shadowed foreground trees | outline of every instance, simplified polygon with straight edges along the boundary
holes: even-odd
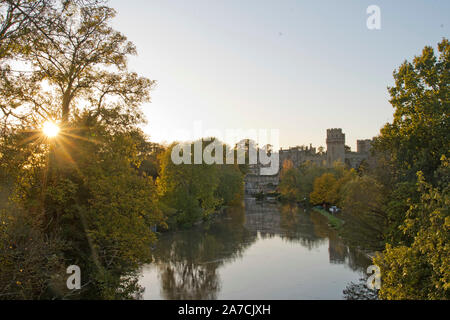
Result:
[[[405,61],[394,74],[395,85],[389,89],[391,96],[391,103],[395,109],[393,123],[385,126],[376,140],[374,147],[389,174],[388,179],[384,181],[385,175],[379,175],[389,193],[387,210],[391,218],[392,237],[388,238],[388,244],[385,251],[374,260],[381,267],[383,279],[380,296],[385,299],[450,299],[449,259],[450,255],[449,194],[449,169],[450,143],[448,136],[450,129],[449,113],[450,45],[447,39],[443,39],[437,46],[439,55],[437,57],[433,48],[425,47],[420,55],[411,62]],[[400,188],[406,191],[403,195],[394,191]]]
[[[2,15],[0,22],[0,178],[0,297],[23,299],[86,298],[108,299],[136,297],[139,293],[136,277],[139,266],[151,259],[150,247],[156,242],[154,226],[167,227],[166,222],[172,226],[189,226],[208,217],[218,208],[232,203],[242,191],[242,174],[237,165],[174,165],[170,160],[171,148],[161,154],[160,163],[152,167],[141,167],[143,160],[156,161],[147,156],[146,138],[137,127],[144,121],[140,104],[150,101],[150,91],[155,82],[129,71],[127,65],[128,56],[136,54],[135,46],[109,25],[116,12],[99,1],[38,1],[0,0]],[[280,191],[287,198],[301,201],[310,195],[313,203],[341,203],[351,220],[343,227],[365,232],[366,240],[359,236],[360,246],[374,249],[387,242],[386,250],[374,260],[382,269],[383,280],[380,296],[387,299],[448,299],[450,282],[448,163],[450,147],[448,133],[450,44],[445,38],[438,46],[439,57],[430,46],[411,62],[404,62],[394,74],[395,85],[389,89],[395,120],[383,127],[373,146],[379,166],[365,169],[365,176],[357,178],[338,167],[329,171],[315,166],[283,169]],[[70,293],[65,285],[67,265],[81,266],[83,290]],[[42,123],[48,120],[61,124],[61,134],[52,140],[41,133]],[[215,287],[214,278],[205,277],[206,285]],[[157,183],[152,178],[159,175]]]
[[[367,169],[366,173],[376,179],[381,188],[382,200],[376,211],[371,212],[365,222],[373,221],[378,216],[383,217],[387,223],[384,232],[385,250],[373,260],[382,270],[382,287],[379,293],[381,299],[448,299],[450,295],[449,261],[450,251],[449,200],[448,161],[450,148],[448,136],[449,131],[449,88],[450,46],[448,40],[444,38],[437,46],[439,55],[437,57],[433,48],[425,47],[420,55],[414,58],[412,62],[405,61],[394,73],[395,85],[389,89],[394,110],[394,121],[385,125],[376,139],[373,146],[377,159],[377,167]]]
[[[379,296],[384,299],[450,299],[450,214],[449,209],[450,197],[448,181],[440,188],[435,188],[425,182],[423,174],[418,173],[418,187],[422,197],[418,203],[412,204],[406,215],[405,221],[401,228],[403,232],[410,235],[414,240],[410,246],[399,246],[387,245],[386,251],[375,259],[375,263],[381,267],[383,278],[383,285]],[[448,177],[450,173],[448,160],[444,157],[442,167]]]
[[[149,91],[154,82],[127,71],[127,57],[135,53],[134,45],[108,25],[115,13],[100,1],[48,1],[39,22],[28,16],[27,24],[36,32],[10,33],[17,38],[14,48],[7,47],[1,38],[1,47],[12,51],[2,57],[3,76],[1,80],[0,103],[3,123],[0,140],[0,158],[1,196],[9,201],[0,207],[0,269],[0,296],[12,299],[50,299],[59,298],[124,299],[136,297],[139,293],[136,276],[140,264],[151,261],[150,247],[156,242],[156,234],[152,231],[154,226],[165,226],[163,214],[159,209],[156,188],[153,179],[138,170],[143,159],[145,137],[137,127],[142,121],[140,104],[149,100]],[[77,265],[82,269],[82,291],[69,292],[66,286],[68,265]],[[61,133],[55,138],[46,137],[41,131],[42,123],[48,119],[61,124]],[[15,59],[25,60],[29,69],[19,73],[11,68]],[[44,2],[30,1],[19,4],[30,5]],[[6,6],[11,3],[2,1],[1,5]]]
[[[144,121],[140,104],[150,101],[150,91],[155,82],[128,71],[128,56],[136,54],[135,46],[109,25],[116,12],[101,1],[1,1],[2,7],[11,8],[11,3],[20,5],[18,16],[29,29],[23,30],[2,20],[4,32],[0,40],[3,52],[1,58],[3,76],[0,80],[0,115],[2,119],[0,146],[0,197],[8,201],[0,205],[1,270],[0,297],[36,299],[70,298],[113,299],[133,298],[139,295],[136,275],[140,265],[150,261],[152,247],[156,240],[155,227],[167,228],[165,213],[169,223],[188,225],[208,216],[222,205],[231,204],[243,188],[242,175],[238,166],[173,166],[162,150],[152,153],[150,144],[138,127]],[[82,291],[71,292],[67,290],[65,267],[78,264],[82,273]],[[47,137],[40,131],[44,121],[53,121],[61,127],[60,134],[54,138]],[[18,60],[25,61],[24,70],[13,70]],[[28,8],[30,14],[19,13],[28,5],[38,5],[43,7]],[[154,179],[160,175],[159,194]],[[156,154],[162,154],[159,161]]]
[[[347,242],[356,247],[360,246],[368,250],[382,250],[384,247],[386,230],[388,226],[388,220],[383,208],[383,202],[384,198],[382,186],[373,178],[369,176],[357,177],[347,183],[344,188],[343,194],[343,198],[341,202],[343,209],[343,216],[345,224],[341,231]]]
[[[77,139],[68,137],[50,142],[51,151],[42,154],[44,160],[38,163],[32,158],[20,162],[11,197],[11,209],[2,211],[1,220],[5,229],[2,235],[5,245],[2,249],[2,256],[9,259],[2,259],[2,274],[17,275],[12,279],[2,279],[2,293],[18,298],[24,297],[37,298],[65,297],[68,293],[65,284],[66,275],[61,266],[74,264],[81,267],[83,288],[76,296],[86,298],[126,298],[138,291],[134,279],[140,264],[151,261],[150,248],[156,241],[156,235],[150,230],[153,226],[163,224],[164,219],[157,205],[156,188],[151,177],[142,176],[133,166],[138,161],[135,137],[129,132],[111,132],[110,128],[94,123],[88,124],[90,118],[82,117],[71,122],[76,129]],[[28,277],[30,270],[28,266],[32,257],[36,257],[34,268],[37,272]],[[48,268],[50,258],[56,266]],[[63,273],[49,271],[59,267]],[[51,282],[56,279],[60,280],[56,285]],[[5,274],[3,267],[12,272]],[[25,212],[21,216],[16,212]],[[33,153],[35,159],[39,154]]]

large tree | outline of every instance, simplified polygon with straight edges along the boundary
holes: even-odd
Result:
[[[412,236],[414,240],[410,246],[397,246],[387,245],[386,250],[375,259],[375,263],[381,267],[382,275],[382,287],[379,296],[384,299],[450,299],[450,214],[449,210],[450,198],[448,179],[450,169],[448,160],[444,157],[440,171],[445,172],[447,179],[442,182],[440,188],[435,188],[426,182],[422,173],[418,174],[418,186],[421,196],[419,203],[412,204],[406,214],[406,219],[401,229]]]
[[[428,181],[434,182],[434,171],[440,166],[440,159],[443,154],[449,157],[450,147],[450,141],[448,137],[450,130],[449,112],[450,50],[450,45],[447,39],[443,39],[438,45],[439,56],[436,56],[434,49],[428,46],[424,48],[421,55],[415,57],[412,62],[406,61],[394,72],[395,85],[388,89],[391,96],[390,102],[394,108],[394,120],[383,127],[380,135],[374,143],[375,150],[389,159],[385,166],[392,169],[391,173],[397,181],[413,181],[417,171],[422,171]]]
[[[172,160],[172,151],[177,144],[172,144],[161,157],[161,167],[160,176],[157,181],[159,194],[162,202],[169,216],[169,222],[176,225],[189,226],[203,218],[207,217],[221,204],[222,200],[216,196],[216,191],[219,185],[219,169],[217,165],[197,164],[184,164],[176,165]],[[192,143],[191,148],[192,154],[188,154],[190,158],[194,159]],[[202,140],[202,151],[205,147],[206,143]]]
[[[313,191],[310,195],[310,202],[315,205],[330,204],[334,204],[337,202],[338,198],[336,187],[337,180],[335,176],[331,173],[325,173],[320,177],[316,178],[314,182],[314,187]]]
[[[0,265],[2,272],[0,279],[0,295],[19,298],[69,298],[72,293],[74,297],[103,298],[128,298],[139,292],[135,275],[140,265],[149,261],[151,254],[150,248],[156,239],[153,227],[164,223],[158,205],[153,180],[138,170],[147,148],[143,142],[147,139],[136,127],[143,120],[139,107],[141,103],[149,100],[149,91],[154,82],[128,71],[127,57],[136,53],[135,48],[123,35],[110,27],[110,21],[116,12],[100,3],[85,1],[54,1],[43,16],[42,24],[29,24],[39,30],[20,35],[15,43],[22,48],[5,59],[5,76],[1,80],[0,104],[5,123],[0,138],[0,174],[1,178],[0,193],[7,188],[8,205],[0,208],[1,230]],[[67,292],[65,268],[67,263],[81,266],[83,291]],[[52,140],[41,133],[40,127],[45,120],[61,121],[62,132]],[[18,61],[22,70],[14,70]]]
[[[448,162],[450,147],[448,136],[450,131],[449,116],[449,87],[450,45],[447,39],[443,39],[438,45],[439,57],[435,55],[433,48],[425,46],[421,55],[414,58],[413,62],[404,62],[394,74],[395,84],[390,90],[391,102],[395,109],[393,123],[385,125],[374,144],[383,171],[390,173],[377,175],[387,191],[384,209],[389,222],[386,234],[387,247],[385,251],[374,260],[382,269],[382,286],[379,297],[386,299],[449,299],[449,239],[450,235],[449,220],[449,166]]]
[[[351,245],[374,251],[375,250],[383,250],[385,242],[385,235],[388,224],[388,218],[383,208],[383,188],[375,179],[369,176],[357,177],[343,185],[341,204],[343,209],[343,217],[346,222],[342,229],[342,234]]]
[[[26,62],[18,72],[8,72],[5,76],[1,106],[4,115],[14,115],[23,121],[27,119],[30,127],[45,119],[60,120],[64,123],[68,122],[71,115],[81,108],[88,109],[96,117],[106,122],[111,114],[138,120],[142,118],[138,106],[149,100],[149,90],[155,82],[128,71],[127,62],[128,56],[136,54],[136,47],[125,36],[111,27],[110,22],[115,15],[115,10],[101,4],[94,5],[90,2],[63,1],[60,5],[54,4],[51,9],[46,11],[45,20],[39,28],[43,32],[36,32],[28,35],[22,44],[25,49],[20,54],[16,54],[13,62],[22,61]]]
[[[23,48],[18,43],[25,37],[36,31],[41,30],[45,27],[45,17],[51,8],[51,0],[39,0],[35,1],[23,0],[0,0],[0,60],[10,57],[15,53],[22,51]]]

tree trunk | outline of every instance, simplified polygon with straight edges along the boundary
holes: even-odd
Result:
[[[69,120],[71,97],[71,96],[69,88],[64,95],[63,97],[62,110],[62,122],[63,124],[67,124]]]

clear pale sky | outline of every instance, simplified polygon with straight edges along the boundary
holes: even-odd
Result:
[[[152,92],[152,103],[143,106],[149,123],[144,129],[153,141],[162,142],[182,138],[178,130],[183,129],[193,131],[194,122],[201,121],[204,129],[280,129],[280,146],[286,147],[312,143],[316,146],[325,146],[326,128],[344,128],[348,145],[355,149],[357,139],[372,138],[386,122],[391,121],[393,110],[389,102],[387,87],[393,83],[392,72],[406,59],[411,60],[426,45],[435,46],[444,37],[449,38],[450,22],[450,0],[396,1],[319,1],[203,0],[181,1],[167,0],[111,0],[109,4],[119,12],[113,26],[126,35],[137,47],[139,56],[130,59],[130,69],[159,83]],[[366,26],[368,5],[378,5],[381,10],[381,30],[368,30]]]

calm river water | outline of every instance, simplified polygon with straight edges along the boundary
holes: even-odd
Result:
[[[364,255],[346,246],[333,230],[328,227],[326,218],[313,211],[307,212],[294,206],[260,203],[248,198],[243,208],[232,208],[213,222],[186,231],[164,234],[160,239],[154,251],[154,263],[143,267],[140,283],[145,289],[143,299],[245,299],[343,299],[343,290],[352,282],[357,283],[363,276],[370,262]]]

